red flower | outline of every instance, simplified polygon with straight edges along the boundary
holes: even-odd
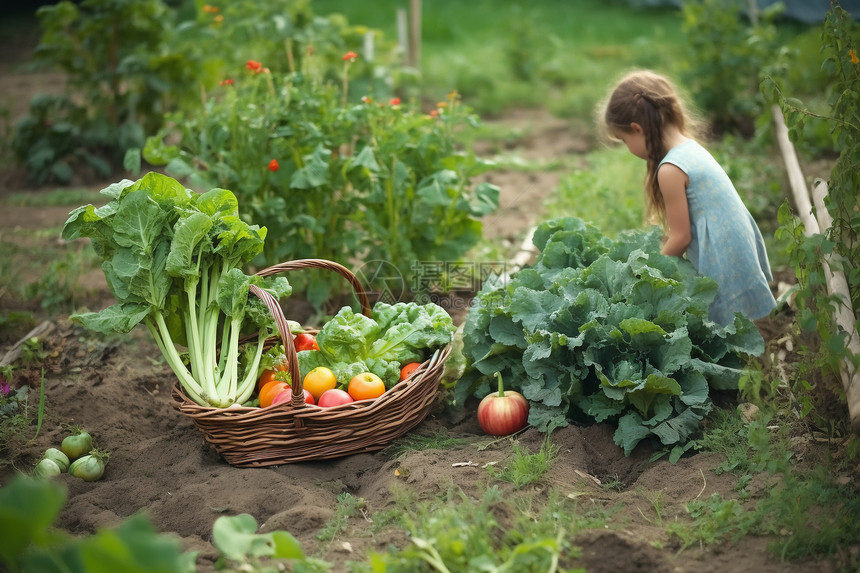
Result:
[[[851,50],[849,50],[850,59],[852,64],[857,65],[860,61],[856,53],[852,48]]]
[[[400,104],[401,102],[400,98],[394,98],[390,100],[389,104],[392,106],[396,106]]]
[[[221,80],[219,83],[220,86],[232,85],[235,83],[235,79],[229,78],[227,79]]]
[[[279,165],[276,159],[272,159],[269,163],[268,165],[268,169],[273,172],[274,172],[278,171],[279,167]]]
[[[259,74],[262,70],[262,64],[259,62],[252,60],[248,60],[246,64],[246,68]]]
[[[429,115],[432,117],[438,117],[439,113],[440,112],[436,109],[429,111]]]
[[[343,55],[342,60],[352,62],[356,60],[358,56],[355,52],[351,51],[349,51]]]

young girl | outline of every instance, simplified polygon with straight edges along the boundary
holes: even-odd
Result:
[[[662,253],[681,257],[684,253],[700,274],[713,278],[718,284],[717,294],[709,309],[709,319],[724,325],[731,324],[737,311],[754,320],[769,314],[776,304],[768,284],[772,277],[762,236],[754,220],[742,201],[727,174],[706,149],[693,138],[693,127],[678,92],[667,78],[650,71],[635,71],[624,77],[612,92],[603,112],[603,120],[610,136],[623,142],[632,154],[647,161],[646,200],[649,215],[656,215],[667,230]]]

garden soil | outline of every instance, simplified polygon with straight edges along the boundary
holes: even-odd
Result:
[[[501,468],[511,458],[514,444],[536,452],[547,437],[532,428],[507,439],[484,436],[475,419],[475,403],[453,412],[440,403],[410,435],[445,435],[463,440],[452,449],[411,450],[397,453],[391,449],[334,459],[248,469],[232,467],[208,444],[193,422],[173,409],[169,394],[175,379],[144,329],[137,329],[126,337],[100,338],[69,322],[66,315],[47,316],[34,301],[16,299],[0,278],[0,315],[23,311],[36,318],[26,327],[0,329],[0,358],[38,325],[46,357],[37,367],[17,369],[13,383],[37,388],[44,371],[47,415],[37,440],[13,444],[0,471],[0,486],[8,483],[16,472],[29,472],[46,448],[59,446],[70,425],[84,426],[94,436],[97,447],[112,452],[103,479],[88,483],[65,474],[56,479],[68,489],[68,500],[55,525],[79,535],[115,525],[137,512],[145,512],[156,531],[177,536],[185,550],[198,551],[198,572],[214,571],[217,552],[211,542],[212,524],[218,516],[250,512],[264,532],[284,529],[296,536],[305,551],[333,563],[335,571],[345,571],[349,561],[363,561],[369,552],[409,545],[407,536],[374,533],[373,520],[403,499],[430,500],[454,491],[476,501],[489,486],[498,486],[511,505],[501,505],[494,515],[501,527],[510,527],[519,511],[513,500],[533,496],[532,512],[549,511],[546,492],[556,490],[583,515],[608,515],[608,526],[564,533],[571,544],[582,549],[579,557],[568,555],[561,561],[564,568],[582,567],[589,572],[823,572],[836,571],[840,558],[785,563],[768,548],[779,538],[749,536],[717,544],[682,548],[679,538],[667,535],[667,523],[690,521],[684,504],[716,495],[737,499],[738,477],[716,471],[723,459],[717,454],[693,454],[672,464],[664,457],[651,462],[651,447],[643,443],[627,457],[613,442],[614,427],[604,424],[559,428],[549,437],[560,453],[551,470],[538,482],[519,489],[491,477],[489,467]],[[533,225],[548,215],[539,207],[558,182],[559,171],[531,173],[495,172],[488,177],[502,189],[501,208],[484,223],[488,237],[517,246]],[[40,193],[46,190],[29,188],[18,172],[10,171],[0,175],[0,238],[34,250],[63,243],[58,234],[70,208],[14,207],[6,201],[11,193]],[[591,145],[564,122],[539,111],[520,111],[494,121],[507,122],[521,134],[510,151],[534,158],[572,157]],[[77,307],[97,310],[113,303],[99,270],[79,277]],[[364,501],[361,511],[347,519],[345,530],[322,540],[318,536],[336,515],[337,497],[345,491]],[[803,437],[796,440],[795,460],[810,465],[837,453],[840,446]],[[761,324],[770,352],[785,354],[790,311]],[[52,78],[6,71],[1,78],[24,92],[55,84]],[[760,476],[748,486],[753,502],[776,483]],[[469,298],[449,307],[456,322],[463,322]],[[22,267],[17,280],[39,280],[39,271]],[[719,396],[722,407],[736,407],[736,395]],[[300,305],[287,311],[289,317],[301,319]],[[111,182],[84,182],[98,189]],[[860,481],[857,471],[845,479]]]

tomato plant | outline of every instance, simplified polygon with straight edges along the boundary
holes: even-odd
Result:
[[[347,391],[350,396],[355,400],[374,399],[382,395],[385,391],[385,385],[382,379],[372,372],[364,372],[353,377],[348,384]]]
[[[336,387],[337,383],[336,377],[332,371],[326,367],[320,366],[311,370],[303,379],[303,388],[307,390],[312,394],[314,398],[318,400],[323,393]]]
[[[479,404],[477,414],[479,424],[486,434],[501,436],[515,433],[527,426],[529,405],[527,400],[518,392],[504,390],[501,373],[497,372],[498,384],[498,392],[491,393],[484,397]]]
[[[337,388],[333,388],[324,392],[319,398],[316,404],[321,407],[331,407],[353,402],[356,401],[345,391]]]

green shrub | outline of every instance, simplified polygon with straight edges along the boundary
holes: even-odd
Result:
[[[744,23],[742,7],[748,4],[739,0],[702,0],[683,3],[683,28],[687,38],[688,67],[682,75],[687,87],[694,96],[697,104],[710,116],[717,133],[738,132],[748,136],[752,134],[755,119],[761,112],[762,102],[758,94],[759,70],[770,61],[777,48],[775,27],[772,22],[781,9],[778,3],[761,15],[761,22],[748,25]]]
[[[200,188],[220,187],[232,190],[245,210],[240,216],[270,229],[259,265],[311,257],[349,263],[382,261],[403,279],[403,285],[414,286],[417,261],[455,261],[482,237],[481,217],[497,208],[499,188],[483,182],[472,187],[470,179],[489,167],[459,148],[458,131],[478,126],[478,121],[453,93],[429,113],[423,113],[414,105],[395,98],[378,101],[371,95],[354,104],[350,103],[352,66],[361,60],[353,51],[342,56],[340,82],[328,82],[314,58],[306,57],[301,71],[280,75],[249,61],[238,76],[207,102],[205,113],[172,115],[172,127],[149,139],[143,155],[151,164],[166,165],[167,172]],[[330,273],[310,279],[307,294],[317,304],[329,298],[332,290],[345,290],[344,280]],[[304,290],[301,277],[296,277],[296,290]]]

